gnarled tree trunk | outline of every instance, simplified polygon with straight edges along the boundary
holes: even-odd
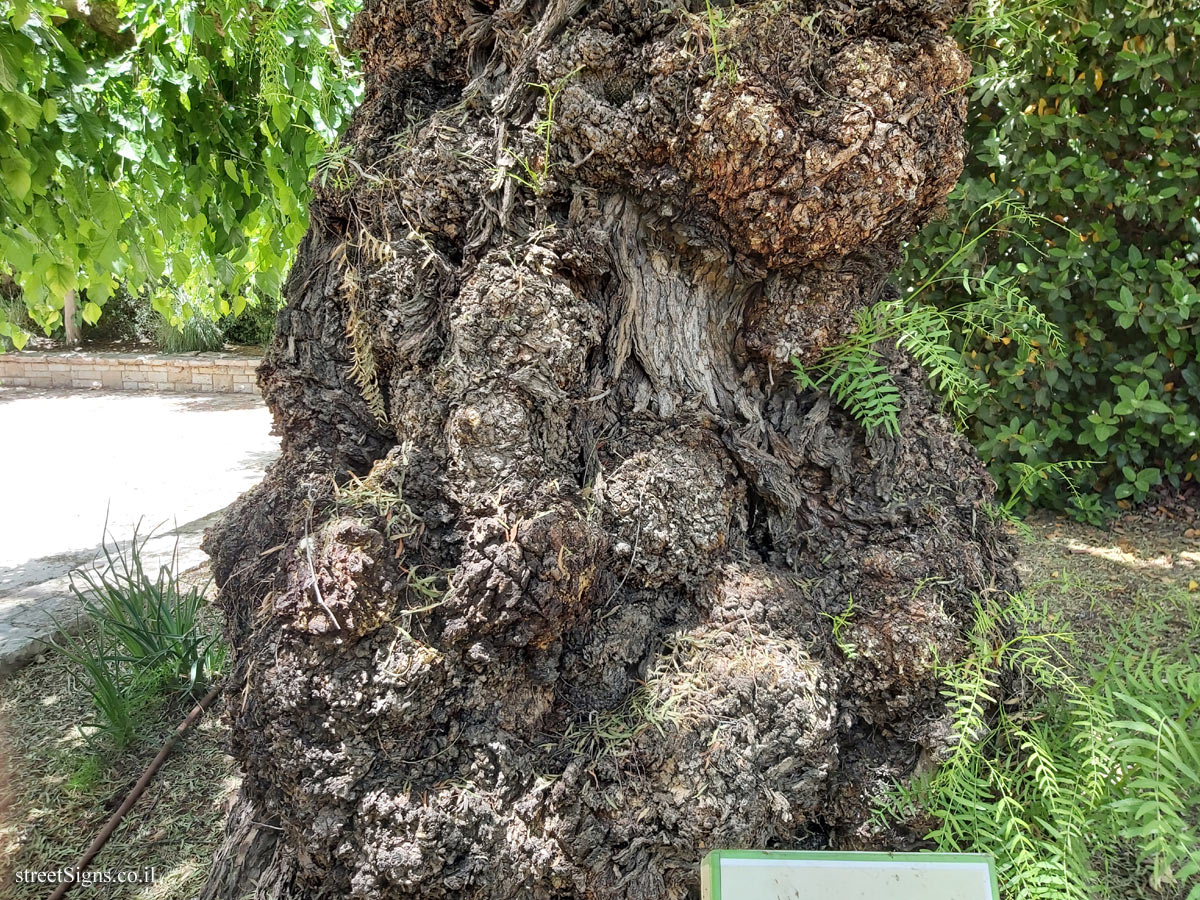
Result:
[[[993,489],[969,447],[941,418],[917,367],[899,351],[889,361],[905,402],[899,438],[871,437],[820,394],[799,392],[788,369],[842,338],[856,309],[881,295],[899,243],[933,213],[961,171],[966,60],[944,31],[963,0],[766,0],[714,13],[692,0],[369,0],[355,27],[368,87],[340,158],[327,166],[261,382],[283,435],[283,457],[208,537],[236,659],[229,701],[235,752],[247,774],[206,897],[257,897],[586,898],[653,900],[697,895],[699,858],[711,847],[863,846],[889,840],[867,827],[872,797],[892,779],[936,762],[951,738],[935,665],[961,654],[976,595],[1012,585],[1007,548],[979,508]]]

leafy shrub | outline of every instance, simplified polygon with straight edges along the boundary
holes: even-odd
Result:
[[[177,555],[151,579],[144,566],[145,545],[152,535],[141,537],[136,529],[128,548],[123,549],[114,541],[111,547],[106,527],[103,549],[104,563],[72,572],[71,589],[83,605],[84,627],[76,637],[66,632],[55,648],[81,671],[95,707],[94,735],[105,736],[114,750],[121,750],[136,738],[144,713],[161,697],[197,695],[217,672],[223,661],[223,650],[216,636],[202,626],[199,617],[204,590],[198,586],[184,587],[177,578]]]
[[[33,323],[29,320],[25,304],[19,296],[11,297],[0,294],[0,352],[16,349],[22,349],[26,344],[28,337],[28,333]]]
[[[231,313],[220,322],[225,340],[234,344],[262,346],[268,344],[274,335],[278,306],[277,300],[259,296],[253,304],[248,303],[240,314]]]
[[[174,324],[165,317],[159,316],[155,327],[154,344],[161,352],[170,353],[203,352],[220,350],[224,347],[225,337],[219,324],[203,316],[196,315],[191,318]]]
[[[1200,170],[1194,124],[1200,112],[1200,54],[1193,52],[1200,35],[1200,4],[1194,0],[1148,5],[1132,0],[1086,0],[1077,4],[1034,3],[1004,12],[984,4],[962,32],[975,61],[967,140],[973,151],[963,180],[949,201],[949,217],[927,229],[909,248],[905,279],[921,285],[946,255],[989,225],[974,213],[1000,196],[1023,202],[1040,218],[1028,228],[994,229],[972,245],[953,278],[933,284],[925,299],[946,307],[963,303],[971,278],[1018,279],[1061,333],[1067,349],[1047,359],[1046,335],[1028,334],[1032,348],[990,337],[973,347],[962,337],[955,344],[991,391],[965,397],[971,437],[999,481],[1014,489],[1023,474],[1013,463],[1040,464],[1082,459],[1098,462],[1075,476],[1084,495],[1075,505],[1094,516],[1105,506],[1140,501],[1160,483],[1178,487],[1200,471],[1200,197],[1195,188]],[[1049,480],[1034,485],[1033,503],[1061,507],[1071,498]]]
[[[1194,900],[1200,895],[1200,657],[1187,650],[1173,656],[1151,646],[1147,636],[1114,638],[1108,663],[1089,672],[1078,672],[1059,651],[1066,635],[1035,632],[1044,615],[1018,597],[1002,610],[979,606],[970,655],[946,673],[957,742],[943,767],[895,790],[881,811],[884,818],[927,823],[926,835],[941,851],[994,853],[1005,900],[1086,900],[1129,895],[1128,883],[1142,896],[1146,887]],[[1002,702],[1002,684],[1016,677],[1032,685],[1034,702],[1013,708]]]
[[[88,341],[119,342],[135,342],[151,336],[144,333],[147,322],[148,300],[133,295],[122,286],[114,294],[105,305],[103,316],[93,325],[84,324],[82,331],[84,339]]]

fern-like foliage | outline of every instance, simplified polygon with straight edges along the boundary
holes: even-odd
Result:
[[[348,272],[344,282],[349,308],[347,318],[346,333],[350,343],[352,362],[349,374],[357,386],[373,417],[385,426],[389,421],[385,400],[380,387],[374,350],[370,338],[370,330],[357,311],[358,282],[352,272]]]
[[[1200,660],[1194,654],[1175,660],[1154,649],[1132,650],[1121,640],[1107,665],[1087,674],[1074,669],[1060,651],[1068,635],[1036,633],[1045,616],[1020,597],[997,609],[979,603],[967,659],[943,672],[954,732],[959,739],[940,769],[895,789],[879,809],[883,819],[933,822],[926,837],[945,851],[994,854],[1004,900],[1093,900],[1115,896],[1113,880],[1133,880],[1188,900],[1200,900]],[[1003,704],[1000,684],[1015,674],[1034,686],[1037,702],[1021,711]]]
[[[979,213],[998,211],[998,221],[969,241],[964,240],[923,283],[915,287],[906,298],[880,301],[856,313],[852,331],[841,343],[825,349],[815,362],[805,365],[793,358],[794,374],[801,387],[826,390],[833,399],[870,432],[882,429],[895,435],[899,430],[900,395],[877,347],[888,341],[910,353],[927,373],[929,380],[960,424],[965,423],[967,400],[988,389],[963,362],[963,348],[972,340],[986,339],[1015,344],[1018,352],[1032,363],[1040,360],[1044,352],[1057,352],[1062,343],[1058,327],[1023,295],[1015,278],[999,276],[993,266],[978,274],[966,272],[952,278],[944,273],[963,260],[983,237],[997,229],[1032,222],[1037,218],[1009,200],[1001,199],[982,207]],[[920,296],[933,286],[951,280],[961,283],[971,299],[955,306],[939,307],[922,302]]]
[[[880,354],[873,345],[861,346],[846,346],[837,358],[838,365],[821,365],[806,367],[793,358],[794,376],[801,387],[826,390],[834,401],[849,412],[856,420],[871,432],[881,428],[892,434],[899,434],[900,393]]]
[[[318,107],[325,113],[335,101],[332,89],[340,73],[349,69],[351,64],[342,54],[337,30],[328,7],[323,4],[304,4],[282,2],[271,8],[261,7],[256,16],[254,48],[259,67],[259,98],[268,106],[295,99],[290,86],[302,73],[305,81],[319,92]],[[317,35],[327,52],[301,55],[304,49],[304,37],[309,34]]]
[[[1200,897],[1200,831],[1197,826],[1197,813],[1200,808],[1200,674],[1196,660],[1171,660],[1152,650],[1120,668],[1120,681],[1109,686],[1108,693],[1118,718],[1114,723],[1113,749],[1121,761],[1119,790],[1109,806],[1120,824],[1120,835],[1139,847],[1141,860],[1151,866],[1151,885],[1159,890],[1167,885],[1192,885],[1188,900]]]
[[[284,4],[278,8],[265,13],[260,21],[255,37],[255,44],[260,67],[259,93],[263,102],[269,105],[288,98],[284,76],[289,54],[289,43],[293,32],[302,25],[303,16],[297,4]]]

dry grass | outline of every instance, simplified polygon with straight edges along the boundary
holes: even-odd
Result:
[[[43,659],[0,684],[0,896],[13,900],[44,898],[53,886],[15,882],[17,871],[47,871],[73,866],[191,706],[164,703],[152,710],[134,747],[114,758],[90,748],[79,726],[91,716],[90,700],[63,660],[48,652]],[[83,895],[144,900],[183,900],[197,895],[221,836],[226,801],[237,782],[233,764],[223,751],[226,734],[218,710],[213,710],[183,739],[91,866],[94,871],[123,871],[155,867],[155,883],[76,888]]]

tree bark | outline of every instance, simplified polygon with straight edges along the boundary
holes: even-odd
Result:
[[[710,17],[703,4],[632,0],[372,0],[353,29],[367,77],[365,99],[346,137],[347,163],[323,180],[260,381],[283,438],[283,456],[208,536],[235,661],[228,701],[235,753],[246,773],[205,897],[256,897],[589,898],[652,900],[697,896],[699,859],[712,847],[896,847],[904,838],[869,824],[872,802],[890,781],[935,763],[953,740],[938,667],[961,656],[977,599],[1015,586],[1007,543],[981,510],[993,488],[969,446],[945,421],[912,360],[892,349],[888,363],[904,397],[900,437],[869,437],[825,396],[796,389],[788,359],[809,359],[847,334],[855,310],[881,296],[899,247],[939,206],[962,169],[967,62],[945,31],[961,0],[755,3]]]
[[[58,5],[65,11],[67,18],[85,23],[92,31],[106,39],[118,50],[128,50],[136,44],[136,36],[132,31],[124,30],[115,4],[98,0],[65,0]]]
[[[65,343],[71,347],[79,347],[82,341],[80,325],[77,318],[78,311],[76,291],[72,289],[67,291],[64,297],[63,318]]]

